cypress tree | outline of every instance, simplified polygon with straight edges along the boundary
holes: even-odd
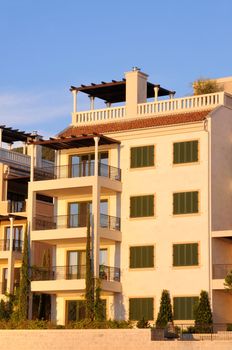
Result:
[[[91,259],[91,246],[90,225],[90,212],[89,207],[88,205],[87,212],[87,229],[86,250],[86,279],[85,277],[86,287],[85,295],[86,303],[86,318],[93,320],[94,318],[94,281],[92,268]]]
[[[210,326],[212,326],[213,322],[212,314],[209,300],[208,293],[205,291],[201,291],[200,296],[200,298],[195,310],[195,326],[197,331],[202,332],[206,332],[210,331]]]
[[[20,320],[25,320],[28,318],[28,314],[29,294],[30,290],[29,269],[29,254],[28,237],[27,226],[25,227],[24,240],[23,256],[22,263],[20,277],[19,297],[18,306],[18,316]]]
[[[38,316],[39,319],[46,319],[50,310],[47,309],[50,309],[50,295],[44,294],[40,294],[39,297]],[[43,271],[46,277],[49,272],[50,266],[50,251],[51,250],[47,249],[43,251],[42,265]]]
[[[96,321],[103,321],[105,317],[104,306],[103,300],[101,298],[101,289],[100,280],[98,279],[96,280],[95,295],[94,312],[94,316]]]
[[[164,328],[167,324],[169,322],[173,322],[173,316],[171,302],[170,296],[168,291],[167,290],[163,290],[161,298],[160,307],[156,322],[156,327],[159,328]]]

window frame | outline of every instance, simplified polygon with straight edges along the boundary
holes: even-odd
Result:
[[[172,216],[174,217],[185,216],[189,216],[200,215],[200,206],[201,202],[200,201],[201,195],[201,191],[198,189],[192,189],[192,190],[176,191],[172,193]],[[198,202],[197,200],[198,206],[198,211],[196,212],[191,212],[175,213],[174,210],[174,195],[176,194],[189,193],[193,193],[196,192],[198,193]]]
[[[193,298],[194,298],[198,299],[199,302],[199,297],[198,295],[175,295],[177,296],[173,296],[172,300],[173,310],[173,317],[174,321],[192,321],[194,320],[194,308],[192,311],[193,315],[192,315],[193,317],[191,318],[175,318],[175,299]],[[197,302],[196,300],[195,302]]]
[[[145,219],[154,218],[155,216],[155,204],[156,196],[153,192],[153,194],[143,194],[133,195],[129,197],[129,219],[135,220],[140,219],[147,220]],[[149,197],[149,196],[153,196],[153,213],[152,215],[142,216],[131,216],[131,206],[132,208],[131,202],[132,204],[132,198]]]
[[[131,306],[130,301],[133,300],[152,299],[152,319],[148,319],[147,321],[154,321],[155,317],[154,318],[155,311],[154,313],[155,309],[155,300],[154,296],[145,296],[147,297],[141,296],[132,296],[134,297],[129,297],[128,304],[128,319],[133,322],[133,321],[137,321],[141,320],[144,316],[137,318],[139,319],[131,318],[131,312],[130,308]]]
[[[155,267],[155,245],[153,244],[144,244],[142,245],[135,245],[129,246],[129,269],[132,270],[139,270],[143,269],[147,270],[150,269],[154,269]],[[153,249],[153,254],[152,258],[153,266],[149,266],[131,267],[131,249],[141,248],[145,248],[148,247],[152,247]]]
[[[176,242],[172,243],[172,265],[173,269],[193,268],[196,268],[200,266],[200,243],[199,241],[196,241],[192,242]],[[197,245],[197,264],[187,265],[174,265],[174,246],[185,245],[192,245],[195,244]]]
[[[186,165],[194,165],[199,164],[200,160],[200,140],[199,138],[195,138],[193,139],[181,140],[173,141],[172,144],[172,165],[175,167]],[[195,161],[179,162],[175,163],[174,161],[175,155],[175,144],[185,143],[189,143],[187,142],[197,142],[197,160]]]
[[[130,149],[130,165],[129,169],[133,171],[133,170],[144,169],[148,169],[156,167],[155,166],[156,156],[155,154],[156,150],[156,146],[155,144],[151,144],[147,145],[147,144],[145,145],[139,145],[131,146]],[[144,147],[146,147],[153,147],[153,164],[151,165],[133,166],[132,168],[132,149],[146,148]]]

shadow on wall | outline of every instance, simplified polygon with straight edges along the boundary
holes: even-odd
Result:
[[[125,307],[123,301],[123,295],[118,293],[114,295],[114,300],[110,307],[111,309],[111,314],[113,314],[116,321],[117,320],[124,320],[128,318],[126,318],[126,314]]]

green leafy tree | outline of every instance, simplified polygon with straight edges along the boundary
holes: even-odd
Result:
[[[193,83],[194,95],[197,95],[208,94],[220,91],[221,89],[215,80],[200,78]]]
[[[29,261],[28,238],[27,227],[25,228],[24,241],[23,256],[21,269],[20,280],[19,294],[18,307],[18,316],[20,320],[26,320],[28,316],[28,312],[29,296],[30,291],[29,270]]]
[[[201,332],[210,332],[211,326],[213,323],[212,313],[209,300],[208,293],[205,291],[201,291],[199,301],[195,309],[195,327],[196,331]]]
[[[156,322],[156,327],[159,328],[165,328],[168,322],[173,322],[173,316],[171,302],[170,295],[168,290],[163,290],[161,297],[159,313],[158,314]]]
[[[91,246],[90,225],[90,212],[89,207],[88,205],[87,214],[87,230],[86,251],[86,289],[85,293],[86,305],[86,318],[93,320],[94,318],[94,281],[92,268],[91,257]]]

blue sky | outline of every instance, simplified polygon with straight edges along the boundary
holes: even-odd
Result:
[[[148,80],[177,91],[177,96],[187,95],[192,92],[190,83],[199,77],[219,77],[232,75],[232,27],[231,22],[232,0],[168,0],[164,1],[150,0],[118,0],[114,1],[98,0],[81,1],[77,0],[41,0],[37,1],[27,0],[0,0],[0,123],[29,131],[37,130],[46,136],[55,134],[67,126],[71,121],[72,98],[69,90],[69,86],[121,79],[124,72],[130,70],[133,66],[137,66],[150,75]],[[79,99],[79,109],[88,109],[88,101],[84,98]]]

